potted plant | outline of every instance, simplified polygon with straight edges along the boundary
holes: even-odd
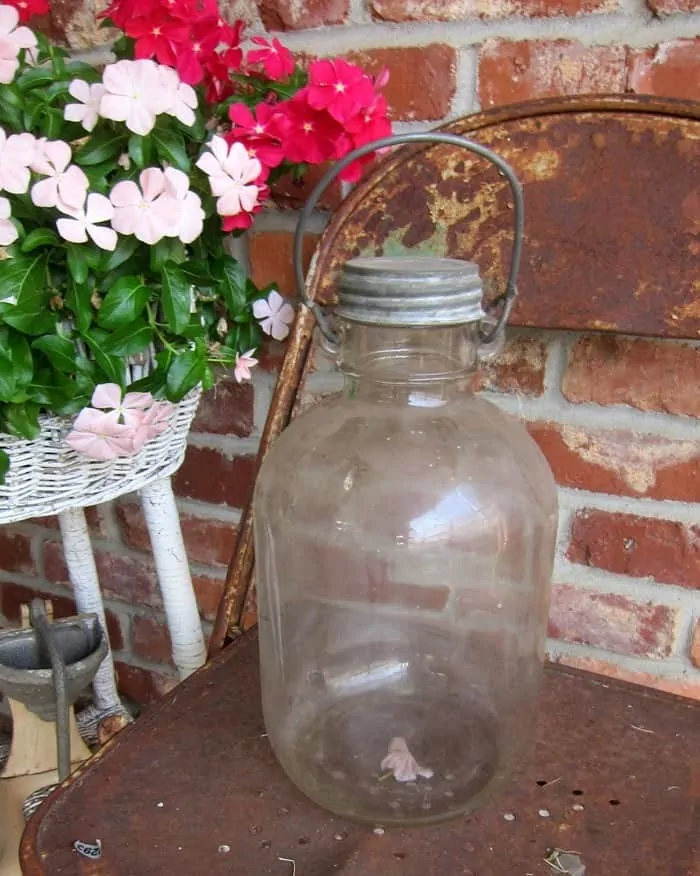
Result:
[[[218,367],[233,369],[237,381],[248,379],[263,337],[285,338],[294,310],[274,287],[257,289],[227,246],[227,236],[247,230],[269,197],[271,183],[284,174],[302,175],[308,166],[335,159],[391,130],[380,90],[386,74],[374,79],[342,59],[315,60],[302,67],[278,40],[254,37],[245,44],[243,23],[224,21],[214,0],[115,0],[105,13],[105,25],[119,29],[112,62],[101,69],[74,59],[24,23],[33,14],[49,11],[45,0],[0,4],[0,521],[56,511],[75,503],[90,504],[133,488],[155,466],[178,465],[200,390],[212,388]],[[354,163],[344,176],[357,179],[362,164]]]

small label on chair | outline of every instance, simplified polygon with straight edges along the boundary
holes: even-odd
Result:
[[[101,843],[98,839],[94,844],[86,843],[76,840],[73,845],[75,850],[83,857],[95,860],[101,858]]]

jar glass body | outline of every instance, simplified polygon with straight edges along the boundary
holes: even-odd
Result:
[[[542,667],[557,516],[555,486],[545,459],[522,425],[470,391],[467,384],[476,364],[476,326],[442,329],[386,329],[346,323],[339,364],[346,373],[345,391],[295,418],[270,451],[258,476],[255,497],[255,538],[263,708],[269,739],[281,764],[298,787],[319,804],[344,816],[383,825],[430,823],[468,812],[481,804],[509,777],[531,739]]]

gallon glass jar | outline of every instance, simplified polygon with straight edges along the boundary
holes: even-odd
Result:
[[[542,667],[557,513],[555,484],[543,456],[522,425],[470,390],[480,353],[481,287],[475,266],[455,259],[354,259],[344,267],[338,311],[341,340],[337,361],[345,376],[345,391],[294,419],[269,452],[257,481],[254,504],[263,707],[270,742],[283,768],[298,787],[317,803],[344,816],[381,825],[430,823],[466,813],[483,803],[508,777],[531,741]]]

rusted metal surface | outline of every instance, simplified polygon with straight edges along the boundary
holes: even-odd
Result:
[[[591,876],[691,876],[700,872],[700,708],[699,704],[559,668],[547,669],[534,759],[510,789],[478,814],[436,827],[374,834],[372,827],[354,825],[329,815],[304,798],[286,778],[272,756],[261,719],[256,636],[249,633],[128,728],[49,800],[28,825],[20,852],[25,876],[148,876],[152,874],[232,876],[291,876],[291,866],[279,858],[295,859],[297,876],[520,876],[552,873],[543,859],[550,847],[578,851]],[[103,856],[99,863],[80,859],[72,849],[75,839],[90,843],[101,839]]]
[[[444,128],[492,147],[511,163],[524,182],[526,213],[526,248],[512,324],[545,328],[597,329],[666,337],[700,338],[700,280],[696,277],[700,246],[700,103],[629,95],[560,98],[529,102],[466,117]],[[337,270],[346,259],[361,253],[395,253],[410,248],[476,260],[491,289],[502,290],[511,239],[511,211],[506,182],[484,162],[465,159],[464,150],[441,147],[417,147],[386,157],[338,209],[321,240],[308,281],[310,298],[332,301]],[[209,649],[210,657],[241,631],[254,568],[251,506],[245,510]],[[288,347],[270,407],[259,453],[260,460],[289,421],[308,369],[313,317],[303,309]]]
[[[444,130],[465,135],[492,149],[509,162],[523,183],[526,211],[526,245],[519,283],[520,296],[511,321],[515,325],[578,330],[598,329],[664,337],[700,338],[700,286],[696,265],[700,250],[700,103],[685,104],[685,115],[668,115],[668,103],[621,101],[615,109],[608,99],[597,109],[594,101],[538,102],[513,118],[506,110],[458,120]],[[502,290],[508,262],[512,220],[508,183],[485,161],[464,156],[463,151],[446,145],[404,150],[384,164],[338,212],[322,243],[317,292],[323,299],[332,299],[338,266],[352,256],[417,252],[445,254],[478,262],[491,289]]]

